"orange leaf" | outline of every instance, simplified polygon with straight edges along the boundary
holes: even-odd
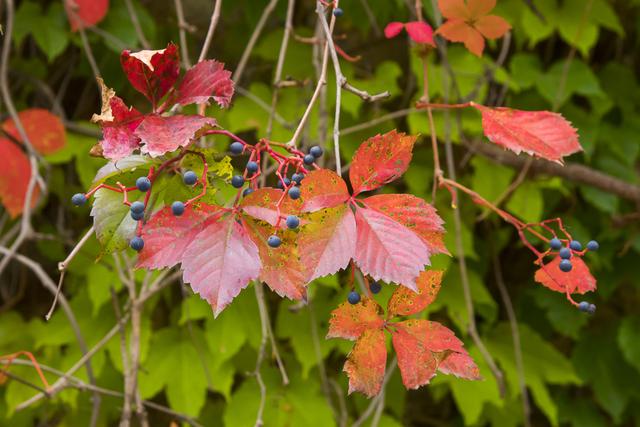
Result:
[[[468,10],[464,0],[439,0],[438,3],[441,13],[445,18],[450,19],[469,19]]]
[[[22,213],[24,206],[29,183],[31,176],[31,165],[28,157],[18,146],[8,139],[0,138],[0,169],[2,172],[0,175],[0,198],[5,208],[13,219]],[[31,206],[34,207],[38,199],[39,190],[36,184],[31,200]]]
[[[475,29],[462,20],[453,19],[446,22],[438,28],[437,32],[448,40],[454,42],[463,42],[468,50],[477,56],[482,56],[485,43],[481,34]]]
[[[57,116],[44,109],[35,108],[22,111],[18,114],[21,123],[34,149],[44,155],[51,154],[63,148],[65,144],[65,132],[63,124]],[[8,119],[2,125],[3,130],[17,140],[23,142],[15,123],[12,119]]]
[[[443,271],[429,270],[421,273],[416,282],[418,289],[418,293],[414,292],[407,288],[401,286],[396,289],[392,295],[388,303],[388,313],[389,317],[397,315],[407,316],[421,311],[434,301],[440,289]]]
[[[577,256],[571,257],[572,270],[568,272],[563,272],[559,267],[561,259],[558,255],[554,260],[537,270],[535,274],[535,280],[550,289],[559,292],[572,294],[575,293],[583,294],[590,291],[595,291],[596,287],[596,280],[591,274],[587,266],[581,258]]]
[[[474,26],[484,37],[494,40],[503,36],[509,31],[511,27],[509,23],[499,16],[491,15],[480,17],[475,23]]]
[[[384,332],[380,329],[371,329],[364,332],[358,340],[349,355],[343,369],[349,375],[349,395],[354,391],[359,391],[370,397],[377,395],[380,391],[384,377],[387,354]]]
[[[329,323],[329,330],[326,338],[342,338],[352,340],[359,338],[366,330],[381,328],[384,323],[382,316],[383,312],[382,308],[373,300],[369,298],[364,298],[361,302],[353,305],[347,302],[342,303],[339,307],[332,311]]]
[[[346,184],[343,179],[334,172],[327,169],[319,169],[309,173],[303,180],[301,184],[301,198],[303,201],[302,211],[307,212],[312,212],[321,209],[334,207],[347,201],[350,196]]]
[[[496,0],[467,0],[467,6],[469,15],[471,19],[476,19],[482,16],[487,14],[496,7]]]
[[[294,200],[289,197],[282,197],[284,193],[283,190],[271,188],[261,188],[251,193],[242,199],[239,206],[246,213],[254,218],[264,221],[274,226],[280,221],[280,227],[284,225],[283,218],[291,214],[298,215],[301,203],[300,200]],[[277,202],[282,199],[278,210]]]
[[[457,377],[472,380],[477,380],[481,379],[478,367],[466,351],[462,353],[457,353],[455,352],[450,354],[439,364],[438,369],[441,373],[454,375]]]

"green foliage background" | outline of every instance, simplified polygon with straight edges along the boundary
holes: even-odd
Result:
[[[552,176],[530,174],[503,206],[528,222],[562,216],[575,238],[600,240],[601,250],[586,259],[598,282],[598,292],[586,298],[599,306],[596,316],[586,317],[568,304],[563,296],[533,283],[533,255],[521,245],[514,230],[494,215],[478,223],[482,210],[461,196],[462,233],[479,333],[504,373],[507,389],[501,398],[495,380],[467,333],[469,319],[464,303],[448,192],[440,191],[437,205],[448,226],[447,245],[454,257],[437,257],[435,266],[447,270],[440,296],[428,314],[454,328],[479,363],[485,381],[467,382],[442,375],[420,390],[406,392],[396,371],[388,383],[383,411],[373,417],[379,426],[514,426],[522,424],[521,394],[505,307],[496,286],[497,258],[518,317],[533,426],[579,426],[640,425],[640,314],[638,206],[611,193]],[[631,183],[638,184],[640,101],[638,49],[640,45],[640,0],[499,0],[496,11],[513,25],[512,41],[504,65],[494,69],[503,41],[491,42],[482,60],[471,55],[461,45],[449,45],[447,51],[457,88],[451,88],[444,65],[432,55],[430,96],[438,101],[448,94],[453,102],[474,92],[476,102],[503,100],[505,105],[526,109],[557,109],[578,127],[585,152],[568,158]],[[147,302],[142,318],[140,390],[143,397],[197,418],[203,426],[253,426],[260,396],[258,384],[252,375],[262,334],[253,289],[247,289],[215,321],[207,304],[176,283]],[[422,92],[421,66],[404,37],[388,41],[379,33],[387,22],[412,19],[405,2],[399,0],[342,0],[345,16],[338,20],[337,33],[347,35],[339,44],[345,51],[364,58],[355,64],[342,61],[343,71],[354,86],[372,92],[390,90],[391,100],[371,105],[348,93],[343,94],[342,155],[347,160],[363,138],[395,128],[421,134],[412,166],[394,190],[407,191],[429,200],[433,170],[426,115],[418,111],[353,131],[351,127],[412,106]],[[292,383],[284,387],[270,352],[262,370],[267,389],[265,426],[337,426],[331,406],[337,407],[337,396],[347,394],[347,377],[340,370],[351,344],[325,338],[329,312],[346,298],[347,290],[339,276],[310,285],[310,305],[304,306],[267,295],[273,326]],[[79,35],[70,32],[61,2],[25,0],[18,2],[10,74],[13,95],[19,109],[37,106],[52,109],[52,100],[43,88],[50,87],[69,122],[88,127],[91,114],[99,110],[99,100]],[[1,279],[0,354],[31,350],[42,364],[65,371],[82,356],[71,327],[60,308],[49,323],[43,319],[52,299],[29,269],[13,261]],[[31,242],[21,249],[57,281],[57,265],[91,224],[87,208],[70,209],[69,196],[89,187],[102,161],[86,155],[96,139],[68,128],[66,149],[48,158],[50,193],[34,220],[38,232],[55,237]],[[110,256],[94,261],[101,250],[93,237],[70,266],[64,289],[90,348],[116,323],[109,288],[116,289],[122,302],[127,298]],[[12,379],[0,386],[0,426],[54,425],[88,426],[91,394],[71,388],[20,413],[14,408],[36,391]],[[462,114],[462,127],[436,112],[436,123],[440,137],[450,125],[459,180],[492,201],[500,197],[519,172],[483,156],[470,156],[459,135],[483,145],[479,116],[471,110]],[[123,0],[112,0],[107,18],[87,35],[105,81],[125,100],[144,107],[144,100],[129,87],[118,63],[121,48],[141,49]],[[234,69],[267,2],[263,0],[223,1],[222,16],[209,54]],[[286,3],[281,0],[266,26],[239,85],[269,105],[273,72],[281,41]],[[156,49],[179,39],[173,1],[134,0],[146,36]],[[264,135],[269,112],[247,97],[237,93],[230,111],[208,110],[224,127],[253,139]],[[91,359],[98,385],[113,390],[123,390],[120,341],[117,335]],[[184,0],[186,20],[197,29],[187,37],[192,60],[198,55],[211,13],[212,1]],[[302,81],[315,78],[311,46],[291,40],[283,74]],[[314,84],[301,87],[282,90],[277,110],[287,124],[297,124]],[[296,2],[295,33],[305,36],[314,35],[315,2],[303,0]],[[117,425],[122,399],[103,396],[99,425]],[[363,396],[344,396],[350,426],[370,404]],[[317,108],[304,141],[331,144],[331,139],[324,140]],[[272,139],[287,142],[293,130],[276,122]],[[13,365],[10,372],[38,384],[33,369]],[[170,417],[150,409],[151,426],[169,425]],[[326,107],[333,112],[335,83],[330,69]],[[431,1],[425,1],[425,14],[434,23]],[[385,286],[381,299],[389,298],[392,286]],[[141,282],[146,274],[137,270],[132,277]],[[526,5],[533,2],[544,22]],[[87,381],[86,371],[81,368],[76,377]],[[369,19],[363,4],[367,4],[375,20]],[[218,140],[217,148],[224,151],[226,141]],[[14,224],[4,222],[3,234]],[[490,82],[482,76],[494,72]],[[52,384],[57,375],[46,374]]]

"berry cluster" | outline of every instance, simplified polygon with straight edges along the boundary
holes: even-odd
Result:
[[[555,236],[549,243],[551,249],[558,252],[559,257],[562,259],[559,265],[560,270],[564,272],[570,272],[573,268],[570,260],[574,253],[579,256],[584,255],[587,251],[583,251],[582,244],[576,240],[571,240],[566,248],[564,247],[562,241]],[[594,240],[588,242],[587,247],[588,251],[597,251],[599,248],[599,243]]]

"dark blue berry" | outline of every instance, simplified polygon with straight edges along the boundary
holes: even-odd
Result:
[[[291,188],[290,188],[288,193],[291,199],[295,200],[299,198],[301,194],[300,188],[298,187],[293,187]]]
[[[304,177],[305,176],[301,173],[294,173],[292,176],[291,180],[297,184],[300,184]]]
[[[563,259],[560,263],[559,266],[560,270],[564,272],[568,272],[572,270],[572,266],[571,262],[567,259]]]
[[[230,146],[229,148],[231,153],[235,155],[241,154],[243,152],[244,146],[242,143],[238,142],[233,142]]]
[[[234,188],[241,188],[244,184],[245,181],[244,180],[243,176],[239,175],[236,175],[232,177],[231,184]]]
[[[348,302],[353,305],[356,304],[360,302],[360,297],[359,293],[355,291],[351,291],[348,295]]]
[[[286,219],[286,224],[288,228],[293,229],[297,228],[299,226],[299,222],[300,222],[298,217],[294,215],[288,215]]]
[[[586,301],[583,301],[578,304],[578,309],[583,312],[588,312],[590,304]]]
[[[131,204],[130,209],[132,213],[143,213],[144,211],[145,206],[143,202],[139,201],[136,201]]]
[[[315,158],[312,154],[308,154],[304,156],[303,161],[306,165],[313,165],[314,161],[315,163]]]
[[[375,281],[370,284],[370,291],[374,294],[378,294],[381,290],[382,286],[381,285],[378,281]]]
[[[563,247],[559,252],[559,256],[563,259],[570,259],[572,255],[571,251],[569,248]]]
[[[259,167],[257,162],[253,161],[249,161],[246,166],[247,171],[251,173],[254,173],[258,171]]]
[[[554,237],[554,238],[550,240],[549,244],[550,244],[551,249],[556,250],[558,250],[562,248],[562,243],[560,240],[560,239]]]
[[[587,243],[587,249],[590,251],[597,251],[599,248],[599,244],[597,241],[593,240],[592,240]]]
[[[143,192],[147,192],[151,187],[151,182],[149,178],[145,176],[137,178],[136,182],[136,186],[139,191]]]
[[[133,237],[130,242],[130,247],[134,250],[138,252],[142,250],[144,246],[144,241],[141,237],[137,236]]]
[[[341,17],[345,14],[344,13],[343,9],[339,8],[335,8],[333,11],[333,15],[336,17]]]
[[[184,212],[185,210],[185,206],[183,202],[179,201],[174,201],[171,207],[173,215],[177,216],[181,216]]]
[[[187,185],[193,185],[197,182],[198,178],[194,171],[188,171],[184,173],[183,178],[183,182]]]
[[[280,238],[278,236],[274,235],[273,235],[269,237],[267,241],[268,245],[273,248],[278,248],[281,244],[282,243]]]
[[[283,183],[279,178],[277,183],[276,185],[278,187],[276,188],[283,189],[285,185],[286,186],[288,187],[291,183],[291,180],[288,178],[286,177],[282,180],[284,181],[284,185],[283,187]]]
[[[130,214],[132,219],[136,221],[139,221],[143,219],[144,217],[144,211],[142,212],[133,212],[133,210]]]
[[[247,187],[243,192],[243,196],[245,197],[254,192],[254,191],[251,187]]]
[[[82,193],[77,193],[72,196],[71,200],[73,205],[76,206],[81,206],[85,204],[87,200],[87,197]]]
[[[582,250],[582,246],[580,242],[574,240],[570,242],[570,248],[575,251],[580,251]]]
[[[589,307],[587,311],[590,314],[595,314],[596,310],[596,305],[594,304],[589,304]]]
[[[309,153],[312,155],[316,158],[318,158],[322,156],[323,154],[323,149],[319,146],[314,146],[310,148]]]

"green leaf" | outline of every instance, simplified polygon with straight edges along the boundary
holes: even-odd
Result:
[[[96,230],[96,235],[102,247],[101,255],[107,254],[122,250],[127,248],[129,240],[134,237],[137,225],[137,222],[131,218],[129,206],[123,204],[123,194],[102,188],[95,193],[93,207],[91,211],[91,215],[94,219],[94,223]]]
[[[568,68],[566,68],[566,60],[560,60],[553,65],[549,70],[537,79],[536,85],[540,94],[546,98],[552,106],[558,101],[558,106],[562,106],[573,94],[577,94],[589,97],[607,98],[601,88],[597,78],[586,64],[579,59],[574,58],[571,62]],[[565,88],[560,92],[561,87]]]
[[[640,371],[640,318],[639,314],[634,316],[630,316],[623,319],[618,332],[618,344],[627,362],[634,366],[639,373]]]
[[[490,161],[482,157],[474,157],[471,161],[474,171],[471,181],[471,188],[489,201],[494,202],[498,200],[505,192],[511,183],[515,174],[514,170]]]
[[[510,198],[506,206],[507,210],[519,218],[523,219],[527,222],[534,223],[541,220],[544,209],[544,204],[542,192],[534,182],[526,181],[520,185]]]

